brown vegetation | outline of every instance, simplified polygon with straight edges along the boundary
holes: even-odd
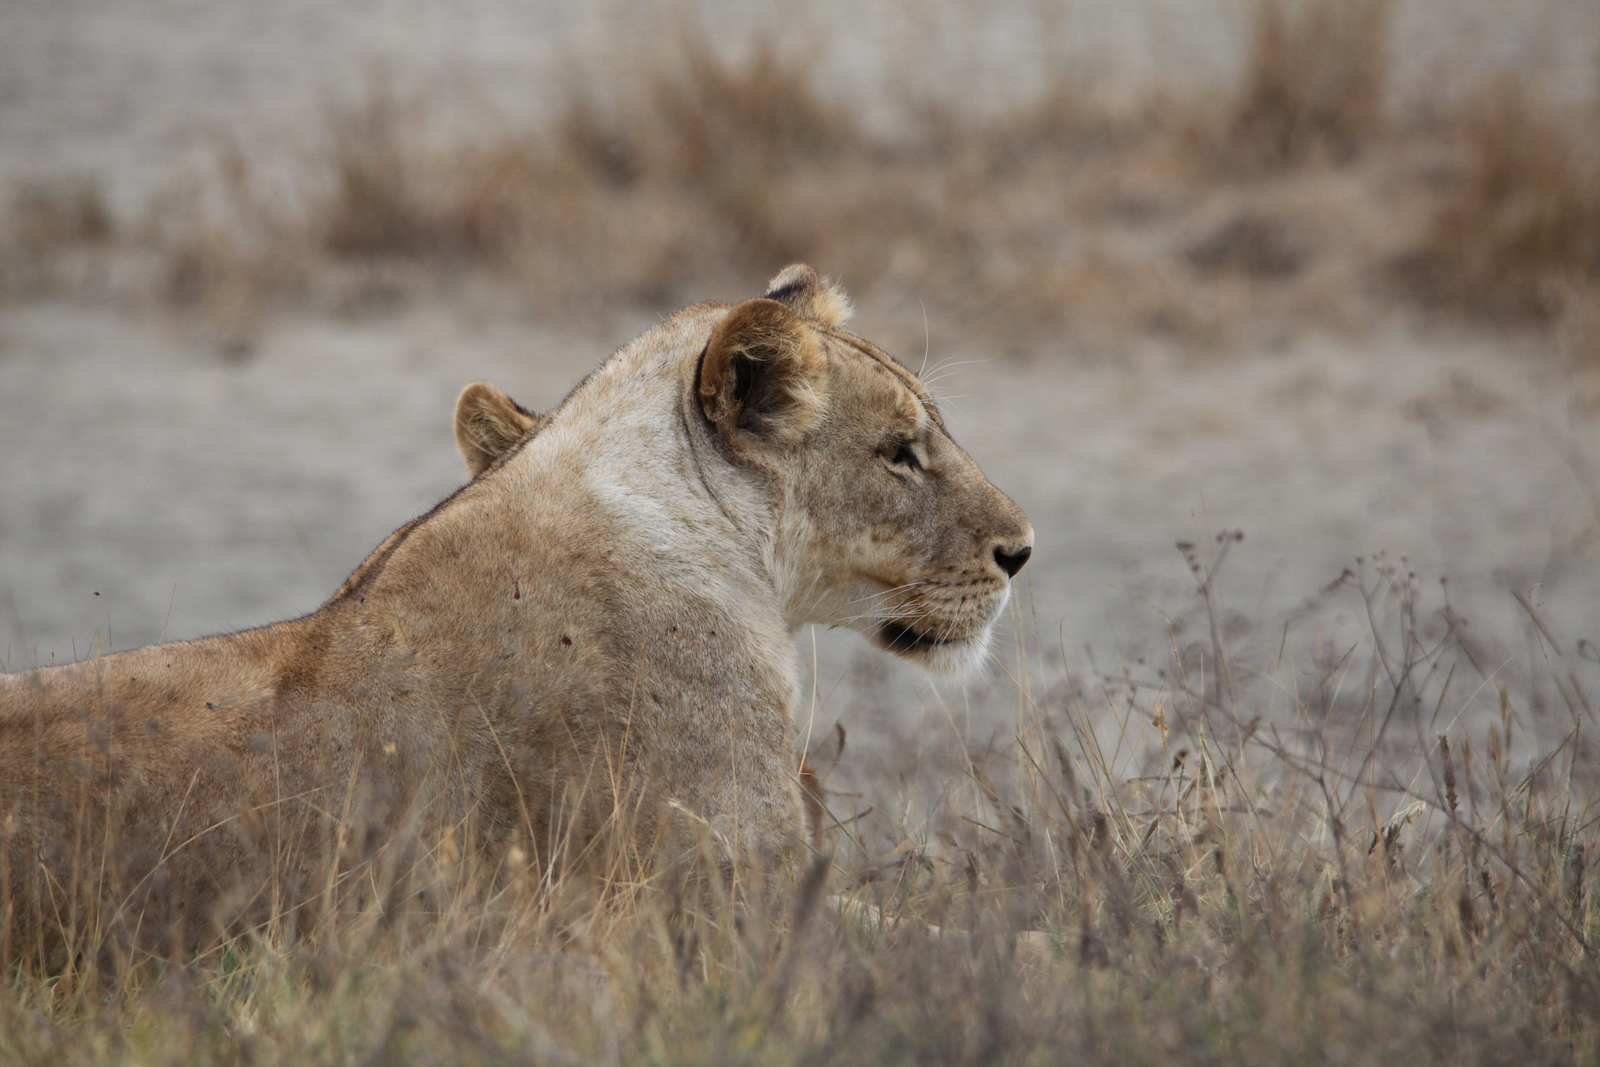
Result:
[[[73,287],[73,280],[82,281],[81,265],[69,262],[73,253],[106,246],[115,236],[111,215],[97,183],[76,178],[50,183],[26,183],[13,189],[8,201],[0,206],[0,295],[38,296]]]
[[[1591,946],[1597,927],[1593,648],[1565,649],[1533,618],[1527,669],[1477,645],[1447,605],[1429,601],[1405,568],[1381,560],[1336,582],[1280,634],[1207,624],[1230,616],[1209,590],[1232,533],[1211,554],[1184,544],[1200,594],[1174,621],[1174,657],[1164,665],[1086,679],[1058,673],[1026,642],[1009,665],[1017,728],[988,744],[933,727],[886,764],[855,770],[864,795],[834,797],[831,872],[818,866],[784,902],[691,894],[660,877],[596,887],[549,871],[483,872],[448,839],[407,860],[430,875],[399,893],[382,877],[302,938],[274,926],[236,939],[188,967],[130,960],[95,966],[94,944],[52,978],[18,972],[0,1003],[0,1057],[15,1064],[324,1062],[1009,1063],[1589,1062],[1600,1049],[1600,975]],[[1354,647],[1332,649],[1309,626],[1327,621],[1322,603],[1372,620]],[[816,756],[838,785],[852,759],[841,732]]]
[[[376,81],[362,102],[330,116],[321,151],[291,191],[266,192],[255,178],[260,164],[235,149],[221,153],[214,174],[155,204],[137,233],[160,267],[149,293],[241,352],[274,308],[303,303],[340,314],[384,311],[430,290],[489,279],[546,315],[588,317],[629,304],[653,309],[751,286],[787,261],[815,261],[848,282],[880,334],[899,347],[924,344],[924,329],[959,332],[1011,352],[1065,341],[1077,351],[1118,351],[1149,337],[1201,351],[1282,337],[1307,326],[1354,330],[1407,299],[1526,320],[1583,322],[1600,254],[1595,151],[1587,113],[1557,111],[1526,92],[1494,85],[1466,94],[1449,123],[1427,125],[1388,113],[1391,0],[1259,0],[1235,88],[1216,105],[1164,95],[1109,111],[1085,77],[1054,76],[1035,96],[981,117],[942,101],[919,100],[888,134],[822,91],[816,54],[759,40],[741,52],[712,47],[709,34],[684,24],[641,35],[589,75],[573,75],[566,102],[547,122],[519,130],[486,121],[481,135],[441,137],[426,108]],[[51,225],[41,239],[29,211],[13,211],[4,287],[23,291],[78,230]]]
[[[1388,87],[1390,28],[1393,0],[1350,0],[1309,4],[1303,0],[1259,0],[1255,5],[1243,84],[1227,129],[1233,146],[1255,162],[1280,165],[1310,160],[1339,161],[1350,159],[1383,128]]]
[[[698,37],[681,35],[630,64],[605,87],[580,85],[549,126],[445,146],[431,146],[424,114],[381,90],[330,123],[325,163],[293,205],[268,204],[253,191],[246,162],[230,156],[223,165],[221,216],[191,209],[163,240],[166,300],[202,310],[308,294],[338,309],[359,309],[463,272],[507,277],[544,313],[579,314],[624,303],[664,306],[743,285],[796,258],[826,263],[912,342],[921,342],[926,304],[940,308],[935,325],[998,336],[1013,350],[1064,332],[1098,346],[1154,330],[1205,346],[1229,339],[1259,305],[1266,319],[1342,310],[1347,291],[1327,299],[1306,254],[1279,256],[1263,271],[1249,253],[1184,257],[1196,226],[1223,226],[1255,196],[1222,189],[1208,176],[1214,143],[1196,155],[1189,147],[1193,116],[1168,117],[1151,108],[1120,120],[1096,113],[1070,84],[1059,83],[1004,117],[981,121],[929,104],[896,136],[869,134],[849,112],[818,94],[814,63],[759,44],[744,58],[726,59]],[[1317,222],[1294,227],[1303,246]],[[1318,197],[1304,182],[1289,197]]]
[[[1475,315],[1550,322],[1591,310],[1600,292],[1600,141],[1592,110],[1563,108],[1525,86],[1506,79],[1463,101],[1451,123],[1458,160],[1448,193],[1420,253],[1403,264],[1426,296],[1464,309]]]

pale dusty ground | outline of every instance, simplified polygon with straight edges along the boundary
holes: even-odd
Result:
[[[1071,352],[1045,353],[1030,363],[991,359],[992,351],[934,352],[932,362],[968,360],[939,381],[957,437],[1033,517],[1040,540],[1019,601],[1021,628],[1078,670],[1159,653],[1169,639],[1160,610],[1186,618],[1178,643],[1193,638],[1194,585],[1173,543],[1243,529],[1218,588],[1246,645],[1277,645],[1281,616],[1365,555],[1406,556],[1435,605],[1441,573],[1479,632],[1526,657],[1513,588],[1529,594],[1565,639],[1600,635],[1596,484],[1586,465],[1600,462],[1598,423],[1569,406],[1570,389],[1545,355],[1493,336],[1414,335],[1392,322],[1357,340],[1302,339],[1285,349],[1199,363],[1157,350],[1115,366],[1086,366]],[[489,377],[534,407],[552,404],[610,347],[647,323],[628,319],[606,340],[574,335],[471,300],[368,321],[277,320],[251,359],[233,363],[151,319],[104,304],[29,304],[0,309],[0,651],[10,669],[281,619],[312,609],[386,532],[446,495],[462,478],[450,434],[450,406],[463,383]],[[0,178],[78,173],[99,176],[120,211],[129,212],[224,133],[288,146],[331,99],[346,99],[378,59],[404,87],[468,96],[481,90],[508,115],[537,110],[563,47],[605,37],[607,9],[554,4],[449,6],[406,0],[200,4],[183,0],[67,4],[17,0],[0,11]],[[1152,3],[1139,18],[1080,4],[1081,41],[1134,57],[1153,34],[1201,49],[1222,37],[1213,18],[1174,23],[1169,5]],[[910,671],[858,668],[822,709],[870,732],[934,696]],[[1429,11],[1444,11],[1447,41],[1484,34],[1486,6],[1405,4],[1401,31],[1422,40]],[[1515,51],[1530,26],[1564,26],[1582,4],[1504,4],[1501,51]],[[1356,603],[1332,602],[1296,631],[1302,644],[1351,630]],[[820,687],[828,692],[863,645],[827,633],[820,637]],[[860,73],[868,47],[857,40],[830,60]],[[887,34],[887,8],[873,7],[861,25]]]
[[[1592,481],[1567,456],[1600,457],[1597,422],[1567,409],[1566,390],[1531,353],[1499,351],[1489,340],[1418,340],[1393,332],[1360,344],[1321,342],[1199,366],[1156,356],[1117,367],[1081,368],[1068,359],[964,364],[939,380],[955,436],[1034,519],[1039,547],[1024,575],[1021,626],[1079,669],[1160,653],[1168,638],[1159,612],[1193,615],[1195,586],[1173,543],[1237,527],[1247,534],[1223,570],[1222,601],[1251,625],[1255,644],[1278,642],[1280,618],[1365,553],[1406,554],[1436,605],[1438,575],[1449,575],[1453,600],[1482,633],[1516,644],[1522,628],[1508,588],[1528,593],[1565,637],[1600,636],[1600,587]],[[385,533],[449,493],[463,477],[450,432],[451,403],[464,382],[489,377],[535,408],[553,405],[606,348],[502,315],[433,308],[369,322],[285,321],[244,364],[107,309],[38,304],[0,317],[0,645],[12,670],[83,655],[107,642],[118,648],[258,624],[312,610]],[[864,646],[852,636],[821,637],[824,691]],[[1357,606],[1353,598],[1329,606],[1296,633],[1347,631]],[[912,672],[894,670],[874,700],[915,708]],[[852,707],[850,684],[825,708],[825,715]]]

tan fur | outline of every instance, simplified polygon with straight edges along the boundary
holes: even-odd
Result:
[[[467,385],[458,398],[455,414],[455,435],[458,447],[465,461],[469,477],[476,477],[523,439],[543,426],[548,420],[548,416],[537,415],[523,408],[504,393],[489,383],[480,381]]]
[[[491,867],[510,860],[558,869],[622,842],[645,865],[714,845],[726,863],[791,868],[816,825],[815,774],[798,763],[792,716],[798,700],[794,632],[806,622],[851,627],[885,648],[941,670],[978,660],[1033,535],[1025,517],[950,439],[922,383],[878,349],[841,330],[813,272],[790,267],[770,299],[689,307],[616,352],[551,414],[512,439],[520,421],[487,385],[463,393],[470,485],[389,537],[324,606],[306,617],[253,630],[105,656],[79,664],[0,676],[0,898],[5,955],[57,953],[87,929],[188,953],[233,929],[281,916],[307,917],[332,888],[385,885],[374,872],[407,841],[468,840]]]
[[[853,309],[849,300],[842,290],[821,278],[806,264],[794,264],[781,271],[768,285],[768,297],[787,303],[801,317],[815,320],[827,326],[843,327],[851,317]]]

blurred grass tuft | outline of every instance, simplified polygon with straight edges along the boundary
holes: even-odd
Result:
[[[1052,69],[1033,93],[985,111],[890,83],[883,94],[902,108],[887,126],[828,90],[815,34],[729,42],[684,19],[617,37],[603,61],[573,62],[562,102],[545,120],[518,127],[488,118],[443,132],[428,105],[376,80],[357,104],[333,109],[296,178],[273,185],[260,175],[282,171],[231,146],[219,152],[213,172],[151,205],[141,226],[113,226],[102,206],[93,242],[55,206],[44,212],[21,196],[0,228],[0,284],[11,294],[72,288],[60,263],[135,245],[155,267],[143,291],[160,307],[242,351],[280,308],[375,314],[474,284],[497,288],[544,316],[597,321],[624,306],[659,312],[699,298],[748,294],[785,263],[804,259],[846,282],[875,333],[897,349],[962,338],[1020,354],[1048,348],[1112,354],[1153,340],[1202,355],[1315,329],[1349,332],[1415,304],[1557,328],[1582,347],[1593,313],[1600,231],[1592,108],[1554,108],[1533,90],[1498,81],[1397,114],[1389,83],[1393,0],[1255,0],[1231,91],[1182,95],[1156,86],[1142,97],[1112,101],[1089,72]],[[1449,107],[1453,120],[1427,122],[1421,112]]]

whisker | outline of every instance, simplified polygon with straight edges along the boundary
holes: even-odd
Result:
[[[919,580],[874,593],[868,594],[855,598],[859,601],[867,601],[888,596],[894,593],[922,586],[934,584],[926,580]]]
[[[943,361],[925,375],[919,375],[925,387],[931,388],[932,384],[943,378],[948,376],[957,368],[961,366],[987,363],[993,361],[987,357],[982,359],[958,360],[951,360]]]
[[[921,364],[922,368],[926,368],[931,349],[931,337],[929,328],[925,302],[919,298],[919,305],[921,308],[925,335],[924,356]],[[920,369],[917,376],[921,377],[921,371]]]
[[[935,609],[930,607],[914,608],[907,608],[884,611],[871,611],[848,617],[843,621],[877,620],[888,621],[899,621],[906,620],[915,621],[927,618],[933,614]]]
[[[924,611],[884,612],[869,612],[842,618],[836,621],[841,625],[859,621],[893,621],[897,622],[906,621],[914,622],[928,617],[930,612]]]
[[[963,360],[956,359],[952,356],[938,362],[927,374],[936,375],[943,371],[956,366],[993,362],[993,357],[985,357]]]

